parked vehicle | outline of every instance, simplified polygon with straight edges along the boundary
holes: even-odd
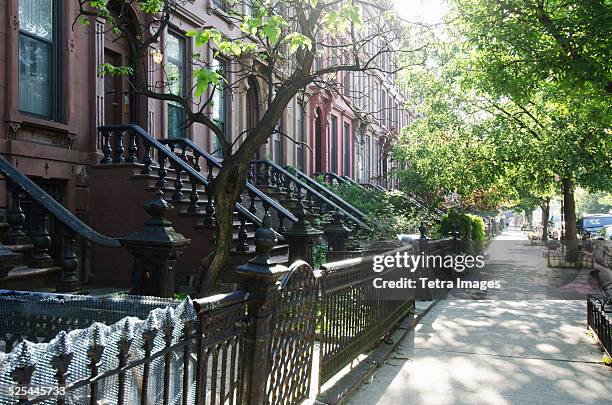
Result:
[[[600,240],[608,240],[612,241],[612,224],[610,225],[606,225],[601,228],[598,234],[597,239]]]
[[[557,221],[555,222],[549,221],[548,230],[548,236],[549,240],[560,240],[561,238],[562,232],[561,234],[562,225],[564,225],[564,221]]]
[[[607,225],[612,225],[612,215],[608,214],[593,214],[591,215],[585,215],[583,218],[579,219],[577,224],[579,232],[583,239],[595,238],[599,238],[599,233],[602,228]]]

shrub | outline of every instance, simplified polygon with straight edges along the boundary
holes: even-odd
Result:
[[[464,248],[468,251],[478,252],[482,250],[486,237],[484,222],[481,218],[475,215],[460,213],[453,209],[452,209],[440,220],[440,233],[445,236],[450,235],[452,231],[456,229],[459,233],[461,238],[464,243]]]
[[[429,222],[428,213],[418,209],[406,198],[405,194],[397,190],[383,192],[367,189],[353,184],[331,185],[324,182],[320,177],[317,181],[366,215],[366,222],[371,226],[372,230],[359,229],[354,235],[355,239],[361,241],[384,240],[397,239],[398,234],[418,233],[418,228],[421,221]]]

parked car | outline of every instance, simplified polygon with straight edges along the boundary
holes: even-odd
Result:
[[[555,222],[549,221],[548,228],[548,236],[549,240],[560,240],[561,238],[561,231],[564,221],[557,221]]]
[[[608,240],[612,241],[612,224],[610,225],[606,225],[601,228],[598,234],[597,239],[600,240]]]
[[[593,214],[591,215],[585,215],[583,218],[579,219],[577,224],[579,232],[583,239],[595,238],[599,238],[599,233],[602,228],[607,225],[612,225],[612,215],[608,214]]]

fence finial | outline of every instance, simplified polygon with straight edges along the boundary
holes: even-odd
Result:
[[[17,366],[11,373],[11,378],[17,383],[21,385],[28,385],[35,370],[35,365],[32,361],[28,346],[28,342],[26,341],[20,342],[19,353],[17,360]]]

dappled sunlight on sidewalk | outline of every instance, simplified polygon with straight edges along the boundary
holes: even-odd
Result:
[[[584,294],[595,291],[587,276],[570,269],[549,269],[541,255],[541,248],[529,246],[519,242],[517,232],[504,232],[490,247],[485,268],[469,276],[478,279],[503,279],[508,283],[499,290],[491,290],[460,299],[461,293],[440,301],[423,319],[400,346],[390,361],[377,372],[370,384],[364,385],[352,399],[350,404],[532,404],[596,404],[609,403],[612,383],[612,369],[601,364],[602,354],[592,337],[587,333]]]

